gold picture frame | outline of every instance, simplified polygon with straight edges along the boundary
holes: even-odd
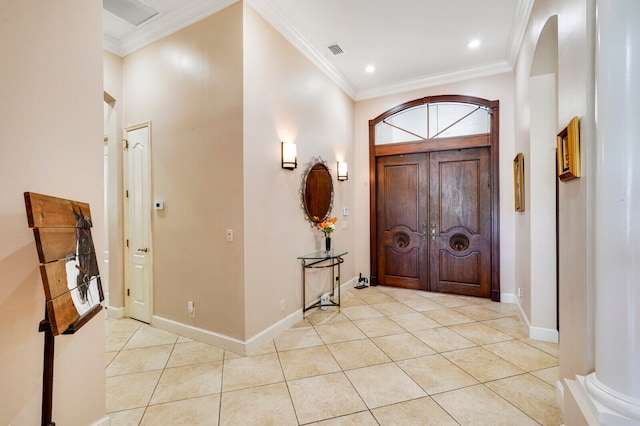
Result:
[[[518,153],[513,161],[514,173],[514,203],[515,211],[521,212],[525,211],[525,207],[524,168],[524,157],[522,153]]]
[[[557,135],[557,173],[561,181],[565,181],[580,177],[580,154],[579,131],[579,121],[577,116],[572,118],[568,125]]]

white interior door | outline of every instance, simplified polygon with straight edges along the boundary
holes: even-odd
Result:
[[[126,242],[125,305],[129,317],[149,323],[151,319],[151,285],[152,281],[151,272],[151,240],[150,217],[151,213],[150,190],[150,122],[145,124],[125,129],[125,168],[127,175],[125,179],[125,222]]]

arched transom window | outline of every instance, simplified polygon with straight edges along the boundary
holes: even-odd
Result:
[[[470,103],[456,102],[437,102],[435,103],[426,103],[402,110],[379,121],[375,126],[375,145],[381,145],[406,142],[424,141],[428,140],[491,133],[491,117],[490,108]]]

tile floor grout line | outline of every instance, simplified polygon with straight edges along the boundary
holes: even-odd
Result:
[[[274,347],[276,351],[276,355],[283,375],[284,383],[287,389],[287,393],[291,402],[291,403],[296,420],[297,424],[300,425],[300,419],[298,411],[293,403],[293,399],[289,385],[289,381],[286,376],[286,374],[284,370],[284,366],[282,362],[278,348],[274,340]]]
[[[394,364],[415,384],[424,392],[427,398],[433,401],[446,413],[457,423],[459,424],[453,415],[444,408],[439,405],[436,400],[433,399],[431,394],[419,384],[399,365],[397,361],[392,359],[383,349],[376,345],[386,355],[391,359],[393,364]],[[441,353],[432,348],[428,345],[426,343],[422,342],[427,347],[435,352],[435,353],[431,355],[439,354]],[[375,421],[380,425],[379,421],[375,416],[371,408],[369,408],[369,411],[374,418]],[[407,332],[416,338],[421,341],[421,340],[410,331],[398,324]],[[375,408],[381,408],[391,406],[398,404],[399,403],[393,403],[382,406]],[[403,403],[414,400],[418,400],[426,397],[419,397],[409,400],[403,401]],[[424,315],[423,311],[418,311],[413,308],[409,306],[412,309],[417,313]],[[412,359],[422,358],[421,357],[417,357]],[[399,303],[403,303],[402,302],[398,300]],[[371,342],[375,345],[377,343]],[[439,322],[433,320],[437,323]],[[431,356],[430,354],[426,356]],[[403,361],[405,360],[407,359],[403,359]]]
[[[174,343],[171,352],[165,363],[165,365],[161,370],[161,372],[156,383],[152,392],[150,393],[149,400],[144,408],[143,412],[138,425],[139,426],[141,425],[144,418],[148,409],[151,405],[151,400],[152,400],[155,393],[158,388],[158,386],[166,368],[166,366],[173,350],[175,347],[175,341]],[[179,338],[176,338],[176,343],[178,339]]]
[[[222,421],[222,402],[223,396],[224,376],[225,364],[227,360],[227,349],[223,350],[223,355],[221,371],[220,384],[220,390],[218,404],[218,418],[217,425],[220,426]]]
[[[514,407],[514,408],[518,410],[528,417],[533,421],[539,425],[542,424],[539,422],[523,410],[518,407],[512,402],[508,400],[486,385],[485,388],[500,398],[508,404]]]
[[[537,423],[537,421],[530,416],[525,412],[519,408],[509,401],[508,401],[484,384],[488,382],[483,382],[478,379],[478,378],[474,376],[452,360],[448,360],[451,362],[463,371],[470,375],[472,377],[479,382],[478,384],[470,385],[468,387],[480,385],[492,392],[504,400],[518,410],[529,417],[530,418]],[[424,391],[427,396],[428,397],[441,407],[447,414],[457,422],[457,421],[453,415],[453,414],[448,411],[443,407],[439,405],[435,399],[433,399],[431,394],[425,389],[417,383],[416,384],[415,380],[404,371],[401,366],[400,367],[394,359],[393,363],[405,373],[418,387]],[[449,330],[457,334],[463,338],[475,344],[473,347],[478,347],[482,348],[482,345],[481,345],[461,334],[447,327]],[[476,319],[473,320],[475,321],[465,324],[470,324],[481,323],[481,321]],[[528,372],[527,371],[523,369],[524,373],[517,374],[520,375],[528,374]],[[511,338],[505,341],[514,340],[515,339]],[[417,311],[420,313],[424,315],[425,314],[421,311]],[[507,377],[502,377],[504,378],[497,379],[495,380],[500,380],[505,378]],[[447,351],[449,352],[453,352],[458,350],[451,350],[453,351]],[[440,352],[435,351],[439,354],[441,354],[441,352]],[[461,349],[457,349],[460,350],[464,350],[465,348]],[[518,367],[514,365],[514,367],[518,368],[520,367]],[[459,388],[455,390],[462,389],[463,388]],[[433,394],[433,395],[437,395],[437,393]],[[497,356],[499,355],[495,354],[493,354]],[[405,402],[409,401],[408,399],[407,401],[403,401]],[[442,393],[446,393],[447,392],[442,392]],[[414,398],[417,399],[421,399],[419,398]],[[388,404],[391,405],[395,405],[393,404]],[[489,351],[487,350],[487,352],[491,352]],[[382,407],[378,407],[376,408],[380,408]],[[496,331],[500,332],[499,330]]]
[[[558,360],[557,356],[528,342],[524,341],[520,338],[505,332],[491,325],[485,323],[485,321],[499,320],[509,318],[520,323],[519,318],[492,309],[499,317],[480,320],[468,317],[470,321],[465,323],[445,325],[425,314],[434,310],[424,311],[419,311],[406,304],[399,298],[395,292],[389,292],[374,288],[375,292],[368,299],[375,302],[371,303],[355,294],[351,294],[360,304],[352,306],[365,306],[382,315],[375,318],[386,318],[392,321],[398,326],[398,330],[378,336],[371,336],[365,332],[362,321],[360,325],[355,321],[367,320],[372,318],[366,317],[352,319],[340,311],[338,313],[344,316],[344,321],[332,321],[330,318],[327,323],[323,318],[313,319],[305,318],[309,325],[299,328],[311,328],[318,337],[321,344],[311,346],[325,347],[342,374],[346,377],[360,399],[364,404],[364,399],[349,377],[346,372],[360,368],[366,368],[372,366],[388,364],[393,364],[408,377],[412,383],[424,392],[425,396],[416,398],[410,398],[404,401],[386,404],[375,408],[391,407],[406,402],[428,398],[434,402],[442,411],[448,415],[450,419],[459,424],[453,415],[437,402],[433,397],[443,393],[454,392],[468,387],[481,385],[483,389],[487,389],[493,394],[497,395],[516,410],[534,421],[533,417],[521,410],[512,402],[501,396],[495,391],[487,386],[488,383],[497,382],[508,378],[528,375],[545,384],[545,388],[550,388],[552,392],[554,388],[545,380],[532,374],[534,372],[539,372],[553,368],[557,368],[557,364],[536,369],[529,371],[530,367],[526,368],[521,368],[514,364],[508,359],[485,348],[486,345],[495,345],[508,342],[522,342],[527,347],[531,349],[547,355]],[[478,383],[471,385],[458,387],[438,393],[431,394],[419,384],[398,364],[401,361],[409,361],[422,358],[439,355],[474,379]],[[454,362],[453,362],[443,355],[452,352],[472,348],[480,348],[487,351],[522,371],[522,373],[515,374],[482,382],[477,379],[471,374]],[[336,357],[334,353],[329,349],[329,345],[356,341],[360,340],[369,342],[389,360],[371,365],[365,365],[345,370]],[[466,348],[455,349],[448,351],[439,352],[420,339],[416,334],[419,331],[435,329],[443,327],[450,331],[471,342],[473,346]],[[399,303],[410,309],[413,313],[417,313],[441,325],[441,327],[433,327],[412,331],[407,327],[395,322],[392,317],[400,314],[387,314],[376,308],[375,305],[381,305],[385,303]],[[427,355],[419,355],[406,357],[406,354],[398,359],[394,359],[381,345],[382,338],[398,335],[406,335],[419,341],[422,345],[434,353]],[[479,344],[456,331],[450,327],[464,324],[481,324],[491,328],[491,330],[509,337],[507,340],[501,340],[494,342],[489,342],[485,345]],[[324,339],[318,330],[318,326],[341,323],[346,322],[360,332],[365,337],[349,338],[332,343],[327,343],[325,335]],[[274,352],[278,358],[279,367],[282,373],[284,382],[287,387],[288,399],[291,404],[296,417],[296,423],[301,424],[298,415],[298,411],[293,402],[289,385],[290,380],[288,380],[284,372],[284,366],[281,354],[288,351],[294,351],[301,348],[294,346],[286,350],[279,350],[273,340],[270,345],[273,349],[271,352],[268,348],[266,354]],[[221,422],[224,373],[225,366],[227,359],[227,351],[223,351],[223,355],[220,380],[220,397],[218,407],[218,424],[221,425]],[[435,309],[439,311],[449,311],[454,312],[460,315],[466,315],[456,309],[463,307],[471,307],[478,306],[482,308],[488,309],[489,302],[479,303],[475,304],[465,300],[466,305],[450,307],[443,305],[443,309]],[[179,338],[177,337],[173,344],[171,351],[154,389],[150,397],[150,401],[157,389],[160,379],[165,371],[178,343]],[[108,368],[116,359],[133,337],[140,330],[140,326],[132,333],[124,344],[117,350],[115,355],[105,367]],[[365,403],[367,409],[354,413],[317,420],[321,421],[343,417],[347,417],[354,414],[368,412],[371,417],[376,423],[380,423],[374,415],[372,409]],[[390,300],[379,302],[384,298],[375,296],[376,291],[387,296]],[[419,296],[434,303],[438,304],[435,297],[427,297],[421,294]],[[314,374],[310,376],[302,376],[300,380],[311,377],[332,374],[334,373],[325,373],[321,374]],[[144,421],[149,404],[144,408],[140,422]],[[452,295],[448,296],[439,296],[453,298],[457,296]],[[185,398],[188,399],[194,399],[198,397]],[[254,385],[249,388],[259,387]],[[204,361],[194,363],[199,364]],[[294,330],[293,326],[290,330]]]
[[[352,321],[356,327],[357,327],[365,334],[366,338],[361,340],[369,340],[383,353],[391,360],[388,362],[374,365],[393,364],[401,371],[420,389],[425,393],[425,396],[418,397],[403,401],[404,402],[421,399],[426,397],[432,399],[428,391],[418,384],[390,355],[385,352],[383,348],[376,344],[372,337],[368,336],[354,321]],[[360,394],[344,369],[342,369],[343,372],[360,398],[364,403],[364,398]],[[365,401],[365,406],[366,406],[376,422],[380,425],[379,421],[375,416],[372,408],[368,406]],[[381,408],[398,404],[397,402],[380,406],[375,408]],[[398,324],[405,332],[410,333],[410,331]],[[422,311],[413,310],[417,313],[422,314]],[[387,314],[382,313],[384,317],[388,318]],[[429,348],[433,350],[434,349],[425,344]],[[447,414],[452,415],[445,410],[444,410]],[[357,367],[351,370],[359,369]],[[399,303],[403,303],[395,299]],[[403,333],[395,333],[399,335]],[[375,336],[378,337],[385,337],[383,336]],[[361,368],[368,368],[366,367],[358,367]]]

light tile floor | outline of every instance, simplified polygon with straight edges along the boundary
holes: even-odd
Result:
[[[261,348],[259,353],[246,357],[163,331],[129,319],[106,319],[106,343],[107,409],[113,425],[307,425],[559,425],[563,423],[562,414],[555,400],[555,382],[558,376],[558,345],[528,339],[514,305],[496,303],[483,299],[378,286],[344,291],[341,310],[310,311],[306,318]]]

